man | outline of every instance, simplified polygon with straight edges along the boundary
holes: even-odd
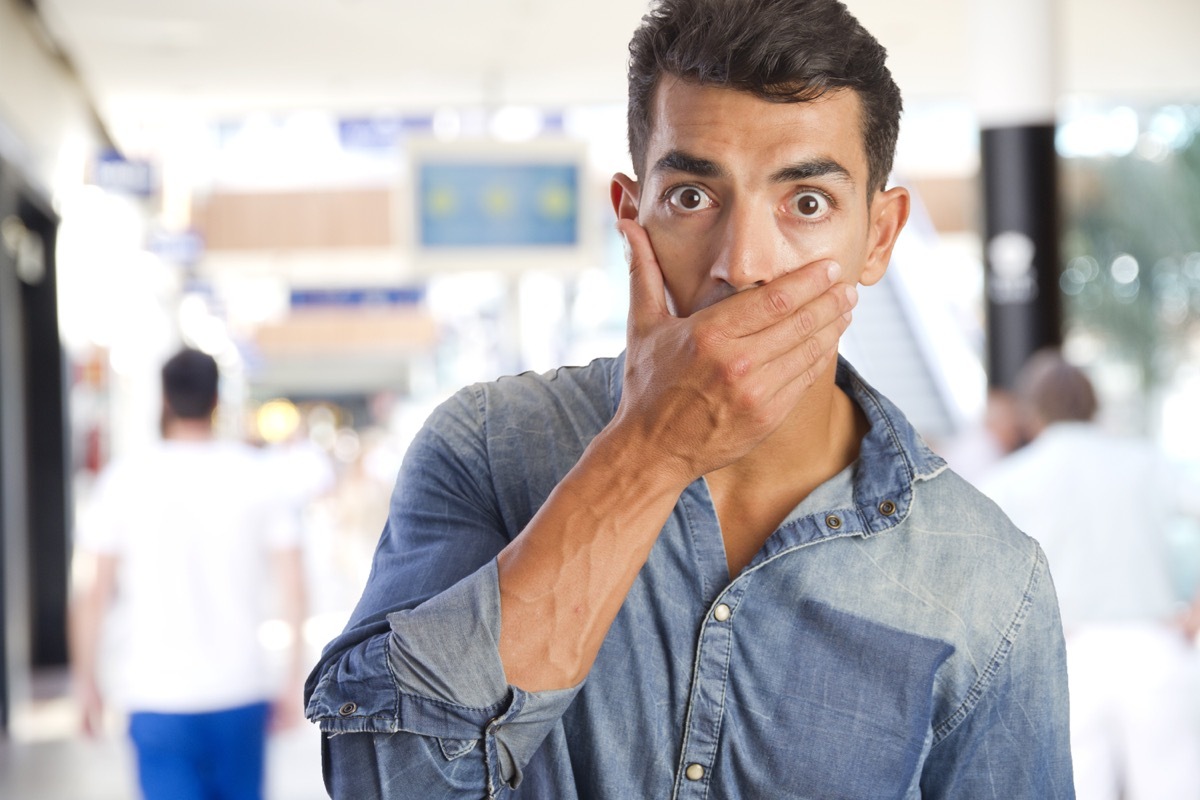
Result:
[[[1093,421],[1098,403],[1088,376],[1054,349],[1037,352],[1018,375],[1017,396],[1033,442],[998,465],[980,486],[1045,548],[1057,580],[1066,635],[1071,697],[1071,739],[1077,795],[1082,800],[1149,800],[1153,798],[1200,798],[1200,666],[1194,641],[1200,625],[1200,591],[1189,603],[1181,603],[1174,584],[1168,535],[1174,520],[1187,514],[1200,518],[1200,489],[1147,442],[1109,434]]]
[[[310,680],[308,713],[325,731],[327,785],[334,797],[707,798],[1058,798],[1071,796],[1062,643],[1053,590],[1040,550],[930,452],[895,408],[835,355],[858,285],[878,282],[909,209],[906,190],[886,189],[901,103],[879,45],[833,0],[666,0],[655,5],[631,43],[629,133],[636,178],[616,176],[611,197],[630,252],[631,303],[626,354],[618,359],[467,388],[435,412],[407,455],[368,584],[344,635],[330,644]]]
[[[101,730],[104,699],[99,671],[102,630],[109,617],[125,622],[114,642],[116,659],[111,672],[117,700],[129,713],[129,731],[136,752],[139,783],[146,800],[257,800],[262,797],[267,724],[286,725],[299,720],[301,683],[305,669],[300,628],[306,605],[297,525],[282,489],[275,491],[267,462],[248,445],[216,440],[212,418],[218,399],[218,367],[211,355],[185,348],[162,367],[163,441],[153,449],[114,462],[100,477],[90,509],[79,529],[77,556],[92,563],[92,579],[79,591],[71,613],[72,665],[86,733],[93,736]],[[291,630],[292,643],[283,687],[275,686],[257,635],[266,611],[264,584],[274,569],[282,613]]]

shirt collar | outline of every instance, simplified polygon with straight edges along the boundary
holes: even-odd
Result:
[[[845,523],[868,535],[890,529],[906,518],[911,509],[914,483],[932,478],[947,469],[947,463],[932,451],[902,413],[891,401],[871,387],[844,358],[839,357],[836,382],[862,409],[869,422],[869,429],[862,442],[854,481],[853,508],[858,520],[845,519]]]

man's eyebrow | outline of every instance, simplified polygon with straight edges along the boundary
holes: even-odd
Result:
[[[726,176],[726,172],[720,165],[713,161],[697,157],[680,150],[672,150],[659,159],[653,167],[653,171],[671,171],[687,173],[698,177],[713,178]]]
[[[831,159],[818,158],[788,165],[778,170],[771,175],[771,181],[775,183],[785,183],[800,182],[821,177],[832,178],[840,182],[853,186],[854,182],[853,176],[846,168],[836,161]]]
[[[825,158],[818,158],[787,165],[772,173],[770,180],[775,183],[786,183],[801,182],[821,177],[832,178],[840,182],[853,186],[854,180],[850,172],[836,160]],[[659,159],[654,166],[654,171],[668,171],[681,172],[699,177],[714,178],[727,176],[727,171],[717,162],[695,156],[680,150],[672,150]]]

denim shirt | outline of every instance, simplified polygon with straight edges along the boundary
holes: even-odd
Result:
[[[571,689],[530,693],[507,683],[497,649],[501,620],[495,556],[521,530],[617,409],[624,363],[622,357],[540,375],[526,374],[464,389],[434,412],[406,455],[368,583],[344,633],[330,643],[309,680],[307,713],[323,733],[326,784],[334,798],[745,799],[1072,798],[1064,647],[1054,590],[1041,549],[927,448],[899,411],[842,361],[837,381],[871,423],[856,463],[806,497],[737,577],[729,577],[719,524],[703,478],[685,489],[621,608],[586,680]]]

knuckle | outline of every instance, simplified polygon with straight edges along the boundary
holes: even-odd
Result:
[[[719,352],[726,338],[721,330],[713,326],[702,325],[697,327],[693,330],[692,337],[696,352],[701,355],[710,355]]]
[[[793,315],[793,324],[797,333],[803,337],[810,337],[816,329],[816,321],[812,312],[806,308]]]
[[[742,415],[757,421],[763,416],[763,404],[766,394],[762,387],[755,385],[748,385],[741,388],[735,398],[736,405]]]
[[[731,384],[739,382],[747,376],[751,370],[751,361],[747,356],[739,355],[726,361],[722,366],[721,373],[722,377],[727,383]]]
[[[805,392],[817,383],[820,373],[820,364],[814,363],[799,374],[798,382],[802,393]]]
[[[718,365],[715,371],[715,380],[718,385],[725,387],[730,387],[736,385],[738,376],[736,374],[733,365],[729,363],[723,363]]]
[[[811,371],[821,360],[825,351],[821,343],[814,337],[806,340],[803,345],[806,359],[809,364],[808,371]]]
[[[788,313],[792,307],[792,301],[788,294],[780,288],[768,287],[765,296],[765,301],[768,311],[775,314],[784,315]]]

